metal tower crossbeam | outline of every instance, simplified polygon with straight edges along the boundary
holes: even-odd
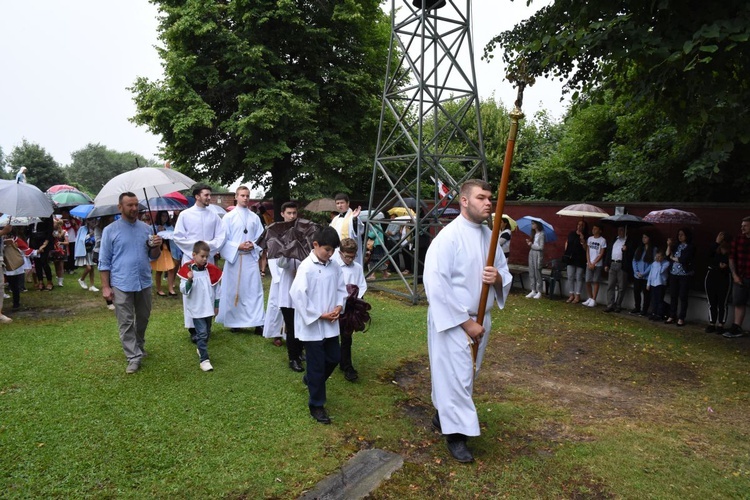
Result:
[[[369,211],[371,225],[373,215],[395,207],[410,207],[414,210],[396,221],[403,230],[401,241],[386,252],[386,256],[376,263],[370,263],[373,269],[390,261],[399,269],[398,262],[403,257],[410,272],[407,277],[399,271],[399,280],[377,280],[372,287],[404,296],[415,303],[425,298],[420,278],[427,246],[438,230],[447,223],[444,214],[449,207],[439,193],[439,183],[447,185],[449,198],[457,195],[461,184],[471,178],[487,179],[470,22],[471,0],[447,0],[443,2],[424,2],[437,7],[428,10],[416,7],[406,0],[391,0],[392,31],[372,180]],[[424,199],[432,199],[432,208],[420,202]]]

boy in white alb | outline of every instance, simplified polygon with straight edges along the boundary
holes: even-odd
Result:
[[[184,298],[184,311],[192,320],[194,327],[191,337],[192,342],[196,344],[201,369],[205,372],[213,370],[207,349],[207,345],[210,335],[212,319],[218,307],[217,301],[218,297],[217,289],[222,273],[220,269],[208,261],[211,248],[206,242],[199,241],[194,244],[192,255],[193,259],[181,266],[177,274],[181,278],[180,290]]]
[[[309,393],[308,407],[311,415],[320,423],[330,425],[331,421],[324,407],[326,400],[326,380],[340,363],[339,330],[338,319],[343,311],[347,294],[340,266],[331,262],[331,257],[340,241],[336,230],[330,226],[317,230],[313,237],[313,249],[309,256],[300,263],[290,290],[290,296],[294,309],[295,336],[303,343],[306,355],[307,372],[303,380],[307,385]]]
[[[358,289],[357,297],[361,299],[367,290],[367,282],[364,275],[362,266],[355,260],[358,248],[357,242],[351,238],[343,238],[340,243],[339,252],[334,254],[333,259],[340,267],[341,269],[345,285],[356,285]],[[344,376],[347,381],[353,382],[358,379],[358,373],[354,368],[352,364],[352,346],[353,332],[346,332],[340,329],[341,337],[341,352],[340,369],[344,372]]]

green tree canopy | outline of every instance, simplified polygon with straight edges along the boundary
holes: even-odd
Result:
[[[302,191],[308,183],[318,190],[322,178],[330,191],[360,189],[369,183],[388,48],[390,25],[377,0],[343,0],[335,3],[285,0],[231,1],[196,0],[188,2],[152,0],[160,8],[160,39],[165,47],[160,50],[166,79],[154,82],[140,77],[132,88],[138,110],[134,120],[162,136],[165,156],[186,173],[230,184],[239,178],[269,188],[277,204],[289,198],[293,186]]]
[[[119,152],[111,150],[100,144],[89,144],[85,147],[70,154],[73,162],[66,169],[69,181],[94,196],[112,177],[140,166],[156,166],[155,162],[147,160],[142,156],[132,152]]]
[[[22,166],[27,167],[26,175],[27,183],[32,184],[36,186],[43,191],[54,185],[67,183],[67,178],[64,170],[44,148],[35,143],[31,143],[24,139],[21,145],[14,147],[7,159],[8,165],[11,171],[14,176]]]
[[[667,148],[676,141],[682,144],[689,143],[692,155],[682,155],[680,165],[661,163],[661,167],[678,168],[682,182],[697,188],[703,182],[715,183],[739,173],[737,180],[747,186],[747,146],[750,141],[750,68],[748,64],[750,53],[750,2],[735,0],[716,2],[653,0],[619,1],[597,0],[592,1],[556,0],[513,28],[493,39],[484,51],[489,58],[498,45],[503,47],[503,58],[509,65],[511,75],[526,72],[533,76],[549,76],[564,80],[575,101],[580,95],[587,104],[594,100],[603,103],[608,91],[619,106],[618,146],[632,147],[632,154],[619,157],[663,159],[662,153],[653,149],[659,141]],[[644,150],[621,141],[626,136],[635,140],[656,142],[643,143]],[[686,197],[698,189],[688,189],[675,195]],[[634,130],[634,117],[638,117],[640,130]],[[675,172],[668,171],[665,178],[675,179]]]

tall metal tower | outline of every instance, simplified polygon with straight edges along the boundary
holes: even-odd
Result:
[[[415,304],[425,298],[421,277],[426,249],[439,228],[447,223],[445,217],[449,199],[456,196],[462,183],[469,178],[488,178],[482,137],[471,28],[471,0],[391,0],[392,31],[370,195],[370,223],[377,223],[371,215],[394,209],[401,216],[395,222],[404,230],[399,242],[391,245],[381,263],[405,261],[409,274],[398,272],[398,278],[376,280],[372,287],[409,298]],[[447,195],[441,199],[443,185],[447,190]],[[424,204],[416,200],[433,200],[431,204]]]

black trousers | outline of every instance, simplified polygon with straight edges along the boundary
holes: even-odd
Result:
[[[281,307],[280,309],[284,320],[286,332],[286,347],[289,361],[300,359],[303,348],[303,343],[295,337],[294,320],[294,308]]]
[[[641,311],[642,314],[647,315],[650,305],[650,292],[647,288],[647,280],[634,278],[633,282],[634,300],[634,309]]]
[[[687,313],[690,276],[686,275],[678,275],[670,274],[669,279],[670,301],[670,312],[669,317],[679,319],[684,321]],[[679,311],[678,308],[678,302],[679,304]]]
[[[20,307],[20,296],[24,285],[25,273],[22,273],[17,275],[6,275],[5,278],[8,283],[12,296],[12,306],[15,310]]]
[[[318,341],[303,342],[306,354],[306,373],[309,395],[308,406],[324,406],[326,401],[326,382],[340,362],[340,354],[339,337],[337,336]]]
[[[52,279],[52,275],[51,268],[49,262],[49,257],[50,253],[47,246],[43,252],[39,253],[34,263],[36,275],[39,283],[43,282],[46,276],[47,281],[51,283]]]
[[[715,270],[709,269],[706,275],[704,284],[709,308],[709,314],[708,321],[712,324],[724,324],[727,319],[727,305],[732,283],[732,277],[730,273],[719,270]]]
[[[341,343],[340,347],[341,351],[341,356],[340,365],[341,370],[345,371],[354,369],[352,363],[352,345],[353,335],[340,334]]]

